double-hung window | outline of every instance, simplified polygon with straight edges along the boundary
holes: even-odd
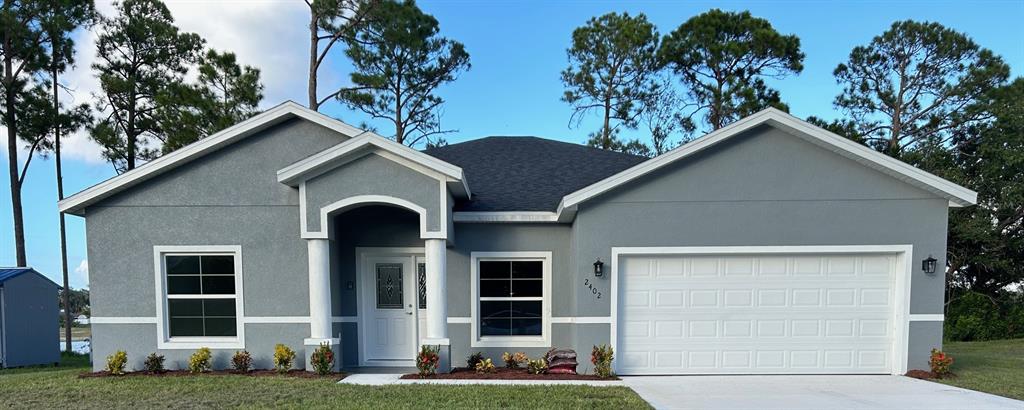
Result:
[[[162,319],[160,340],[164,348],[171,348],[181,344],[208,343],[215,347],[227,347],[240,346],[242,329],[240,259],[237,247],[158,247],[157,254],[160,277],[158,283],[161,288],[157,290],[164,300],[160,307]]]
[[[550,342],[550,252],[473,252],[472,271],[474,305],[472,311],[472,320],[474,331],[473,346],[502,346],[517,347],[548,346]]]

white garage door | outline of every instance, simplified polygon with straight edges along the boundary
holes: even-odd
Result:
[[[621,374],[796,373],[890,373],[892,359],[895,255],[815,255],[811,254],[773,255],[690,255],[623,256],[620,261],[617,371]]]

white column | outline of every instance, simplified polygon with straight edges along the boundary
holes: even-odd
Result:
[[[438,344],[447,345],[447,303],[446,280],[446,239],[425,239],[426,274],[426,299],[427,304],[426,337],[424,344]]]
[[[332,326],[331,317],[330,261],[330,248],[328,239],[307,239],[309,275],[309,308],[311,333],[309,338],[316,339],[330,339]]]

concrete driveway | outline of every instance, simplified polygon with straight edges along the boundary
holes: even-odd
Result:
[[[622,377],[626,384],[657,409],[890,409],[955,410],[978,409],[1024,409],[1024,402],[988,394],[905,377],[891,376],[833,375],[811,376],[646,376]]]

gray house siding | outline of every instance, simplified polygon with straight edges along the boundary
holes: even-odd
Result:
[[[1,285],[3,307],[1,329],[0,337],[4,337],[3,348],[6,355],[2,359],[4,367],[13,367],[55,363],[59,362],[59,337],[57,331],[58,318],[57,291],[58,287],[50,281],[32,272],[28,272],[9,279]]]
[[[947,201],[773,128],[761,127],[650,175],[580,206],[573,231],[577,281],[593,277],[592,263],[597,257],[609,262],[612,247],[673,246],[850,245],[913,245],[912,267],[929,254],[945,263]],[[929,276],[913,268],[910,308],[911,314],[937,314],[943,312],[943,275]],[[909,368],[920,368],[926,365],[922,352],[941,346],[941,322],[936,333],[932,324],[911,323]],[[580,296],[575,310],[609,316],[610,299]],[[606,292],[611,286],[607,275],[597,281]],[[608,333],[595,342],[608,342]]]
[[[86,221],[93,315],[97,317],[155,317],[154,246],[179,245],[241,245],[245,316],[308,316],[308,303],[302,303],[309,298],[306,243],[300,236],[297,190],[277,182],[276,171],[340,142],[348,137],[306,121],[294,120],[278,125],[112,197],[86,209]],[[127,350],[130,365],[140,369],[144,356],[156,350],[156,329],[152,324],[93,324],[94,369],[102,369],[106,356],[117,350]],[[247,348],[256,355],[272,351],[273,343],[288,343],[297,349],[309,332],[309,324],[249,324],[245,327]],[[171,362],[192,353],[187,350],[162,350]],[[261,345],[269,345],[269,349],[256,350]],[[216,351],[215,357],[231,353]],[[299,334],[291,331],[301,327]]]
[[[427,231],[441,231],[440,181],[375,154],[369,154],[306,182],[306,222],[309,231],[320,231],[321,208],[343,199],[360,195],[384,195],[406,200],[426,209]]]

